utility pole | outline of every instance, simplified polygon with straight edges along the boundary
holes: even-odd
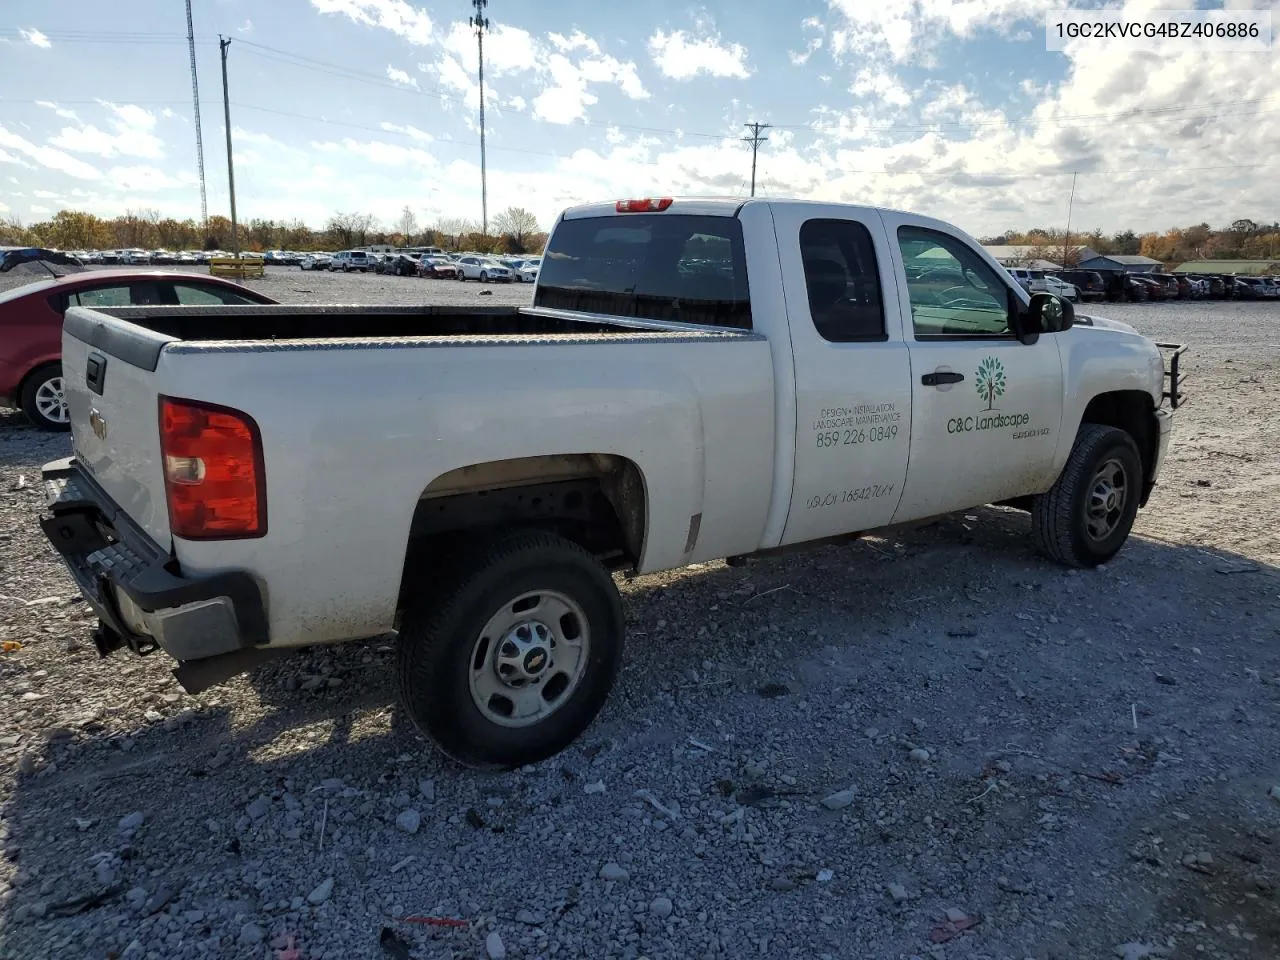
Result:
[[[482,196],[482,236],[487,237],[487,183],[485,145],[483,46],[483,34],[489,27],[489,20],[482,14],[489,0],[471,0],[477,14],[469,18],[469,24],[475,31],[478,43],[479,63],[479,108]]]
[[[196,138],[198,174],[200,182],[201,222],[202,229],[207,233],[207,193],[202,138],[202,131],[198,85],[196,53],[191,0],[186,0],[186,12],[193,99],[193,116]]]
[[[744,142],[752,143],[751,197],[755,197],[756,172],[757,154],[760,143],[765,142],[769,139],[760,135],[761,130],[770,128],[770,124],[752,123],[743,124],[752,130],[752,137],[739,138]]]
[[[227,52],[232,40],[219,35],[224,103],[229,188],[233,254],[238,258],[239,252],[235,196],[231,122],[230,117],[227,69]]]
[[[1063,250],[1062,264],[1064,269],[1070,266],[1067,261],[1068,254],[1072,209],[1078,172],[1073,172],[1073,177],[1071,190],[1069,200]]]

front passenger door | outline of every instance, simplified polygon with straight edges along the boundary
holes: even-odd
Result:
[[[909,309],[906,325],[911,362],[912,428],[909,468],[903,495],[893,522],[918,519],[1046,490],[1053,484],[1055,457],[1063,408],[1063,375],[1057,337],[1042,334],[1033,345],[1020,342],[1009,327],[1010,288],[1003,277],[966,241],[931,224],[914,223],[906,215],[886,214],[886,226],[895,237],[901,300]]]

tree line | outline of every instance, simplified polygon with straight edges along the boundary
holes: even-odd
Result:
[[[1206,260],[1280,260],[1280,223],[1265,224],[1248,219],[1239,219],[1217,230],[1206,223],[1170,229],[1162,233],[1150,232],[1139,234],[1127,229],[1107,236],[1099,229],[1088,232],[1072,232],[1068,238],[1064,230],[1056,228],[1037,228],[1025,231],[1010,230],[1001,235],[982,239],[982,243],[1032,246],[1028,259],[1041,259],[1073,266],[1077,259],[1075,247],[1086,246],[1103,255],[1142,255],[1173,265],[1187,261]]]
[[[443,217],[424,227],[407,204],[393,225],[385,225],[370,213],[335,212],[319,230],[296,218],[289,220],[252,219],[236,224],[240,249],[258,252],[267,250],[326,251],[366,245],[427,246],[500,254],[540,253],[547,240],[533,212],[513,206],[494,216],[488,236],[476,222],[460,217]],[[178,220],[153,209],[131,210],[120,216],[105,219],[89,212],[63,209],[45,221],[25,225],[15,217],[0,217],[0,245],[37,246],[67,250],[147,249],[184,250],[231,250],[231,220],[215,214],[203,226],[192,218]]]

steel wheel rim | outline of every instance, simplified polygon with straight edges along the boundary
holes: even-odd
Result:
[[[1130,494],[1130,486],[1126,469],[1118,459],[1110,458],[1098,467],[1090,483],[1086,507],[1086,529],[1090,537],[1096,541],[1104,540],[1112,534],[1121,523]]]
[[[69,422],[69,414],[65,396],[64,379],[59,376],[48,379],[39,385],[35,393],[34,402],[37,411],[49,421],[61,424]]]
[[[590,636],[587,618],[580,605],[560,592],[543,590],[524,593],[501,606],[486,623],[473,644],[468,665],[469,689],[475,706],[486,720],[504,727],[523,728],[542,722],[567,703],[581,682],[590,653]]]

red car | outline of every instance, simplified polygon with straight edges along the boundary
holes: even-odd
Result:
[[[270,304],[278,302],[244,286],[217,277],[189,272],[122,268],[95,270],[56,276],[0,292],[0,403],[21,409],[36,426],[51,431],[67,431],[70,425],[64,396],[60,352],[63,314],[69,306],[102,307],[154,305],[199,305]],[[4,270],[3,257],[16,251],[4,251],[0,253],[0,271]]]

